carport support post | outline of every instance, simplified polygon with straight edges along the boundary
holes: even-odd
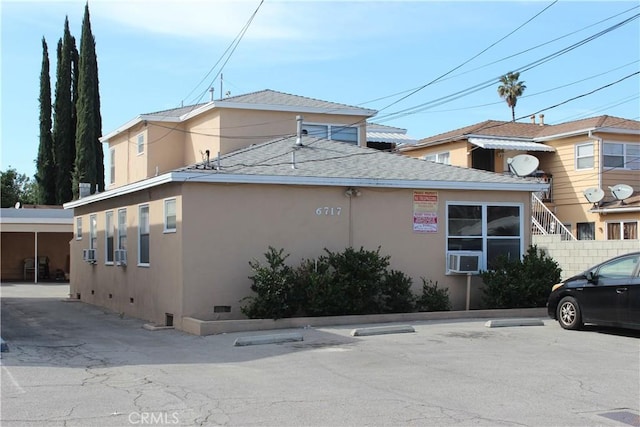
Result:
[[[39,265],[38,252],[38,233],[39,232],[35,231],[35,236],[34,240],[35,244],[34,243],[35,248],[34,261],[34,283],[37,284],[38,282]]]
[[[467,278],[466,297],[466,311],[469,311],[470,309],[470,299],[471,279],[471,273],[467,273]]]

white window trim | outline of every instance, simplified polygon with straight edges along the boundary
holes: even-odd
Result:
[[[139,134],[136,137],[136,149],[137,155],[141,155],[144,154],[145,148],[144,150],[145,140],[145,136],[144,132]]]
[[[437,163],[450,165],[451,164],[450,155],[450,151],[445,151],[441,152],[424,155],[423,160],[427,161],[431,161]],[[440,157],[444,155],[448,156],[447,157],[447,161],[446,163],[441,161]],[[435,160],[428,160],[427,157],[435,157]]]
[[[629,168],[627,165],[632,161],[627,153],[629,146],[636,146],[640,147],[640,144],[634,143],[630,143],[614,141],[603,142],[603,168],[606,168],[606,170],[624,170],[635,171],[640,170],[640,168],[638,169]],[[623,167],[612,167],[604,165],[605,161],[604,160],[607,155],[605,152],[605,145],[622,145],[623,149],[622,155],[623,161]]]
[[[145,263],[141,262],[141,234],[142,236],[141,229],[142,231],[141,224],[141,219],[142,217],[141,212],[143,208],[147,207],[147,221],[149,222],[148,226],[149,230],[149,241],[150,239],[150,232],[151,228],[150,221],[150,209],[148,203],[138,205],[138,238],[137,261],[137,267],[150,267],[150,262]],[[149,246],[149,260],[150,258],[150,244]]]
[[[108,238],[109,224],[107,219],[110,213],[111,215],[112,234],[113,244],[113,252],[116,248],[117,230],[115,225],[114,216],[114,210],[105,211],[105,242],[104,246],[105,250],[105,265],[114,265],[114,260],[110,261],[108,259],[109,252],[108,247]],[[115,255],[112,251],[112,257],[115,258]]]
[[[123,227],[126,233],[124,236],[128,240],[127,219],[127,208],[120,208],[117,210],[116,223],[116,227],[117,231],[116,236],[116,244],[114,245],[115,249],[120,249],[129,250],[126,248],[121,247],[120,230],[121,226],[120,219],[120,212],[124,212],[125,218],[124,222]],[[129,246],[127,243],[127,247]]]
[[[576,171],[582,170],[583,171],[588,170],[592,170],[594,169],[595,161],[595,150],[593,142],[588,142],[590,143],[585,143],[575,144],[574,149],[574,167]],[[589,157],[593,158],[593,165],[590,167],[583,168],[579,168],[578,163],[578,159],[584,158],[588,158]],[[584,146],[590,146],[592,149],[592,153],[594,153],[590,156],[578,156],[579,147],[583,147]]]
[[[629,223],[635,223],[637,228],[637,233],[640,232],[640,221],[632,219],[624,220],[615,220],[605,221],[605,240],[609,240],[609,236],[608,225],[611,224],[620,224],[620,234],[617,238],[612,240],[639,240],[637,239],[624,239],[624,224]]]
[[[516,236],[487,236],[486,210],[488,206],[499,206],[518,207],[520,215],[519,222],[519,232],[520,246],[519,250],[522,258],[525,254],[525,249],[524,245],[525,235],[525,225],[524,227],[525,213],[524,204],[515,202],[489,202],[467,201],[447,201],[445,208],[445,223],[446,231],[444,252],[448,254],[449,228],[449,206],[481,206],[483,219],[482,224],[482,232],[480,236],[474,236],[474,238],[482,238],[482,251],[481,270],[487,270],[487,256],[488,252],[487,243],[488,238],[497,240],[504,239],[512,239]],[[459,275],[459,274],[448,272],[446,264],[447,262],[445,256],[445,265],[444,267],[446,275]]]
[[[92,249],[97,250],[97,245],[98,241],[97,236],[97,214],[91,214],[89,217],[90,228],[89,233],[89,238],[90,236],[89,243],[89,249]],[[95,240],[95,245],[94,243]]]
[[[163,223],[164,221],[163,228],[163,233],[167,234],[170,233],[176,233],[177,231],[177,200],[175,197],[173,198],[164,199],[163,204]],[[173,201],[175,205],[175,211],[176,221],[175,228],[167,228],[167,202],[171,202],[169,201]]]
[[[82,237],[83,230],[82,225],[82,217],[77,217],[76,220],[76,232],[75,230],[76,236],[76,240],[82,240],[83,235]]]
[[[327,139],[332,141],[332,127],[347,128],[356,128],[356,140],[354,143],[359,146],[360,140],[360,126],[355,126],[346,124],[332,123],[314,122],[310,122],[304,121],[302,125],[306,125],[321,126],[327,126]],[[353,142],[337,140],[335,141],[347,143],[351,143]]]
[[[115,148],[110,148],[109,153],[110,151],[110,184],[114,184],[115,182]]]

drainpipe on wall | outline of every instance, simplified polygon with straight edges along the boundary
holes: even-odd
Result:
[[[602,188],[602,184],[603,162],[603,142],[602,138],[593,136],[592,131],[593,130],[589,130],[588,134],[588,138],[597,141],[598,145],[598,154],[599,152],[598,161],[598,188]]]

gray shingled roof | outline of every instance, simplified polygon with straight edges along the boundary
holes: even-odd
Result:
[[[225,102],[240,103],[262,105],[273,105],[297,107],[315,108],[340,111],[346,109],[351,110],[358,109],[370,112],[371,115],[375,114],[375,110],[366,109],[354,106],[332,102],[325,101],[307,97],[285,93],[267,89],[261,91],[225,98],[220,101]]]
[[[292,137],[264,143],[221,156],[219,163],[221,169],[217,170],[218,160],[212,158],[208,169],[201,163],[188,167],[179,169],[179,171],[198,171],[209,174],[230,174],[237,175],[330,178],[349,178],[375,180],[432,181],[496,184],[514,184],[528,182],[521,178],[479,170],[459,167],[430,162],[397,154],[391,154],[372,149],[341,142],[304,136],[302,140],[302,146],[296,146],[296,138]]]
[[[595,117],[551,125],[545,125],[529,123],[489,120],[421,139],[415,146],[406,148],[410,150],[415,148],[441,144],[466,138],[470,135],[479,135],[500,138],[522,138],[534,141],[541,139],[573,132],[583,131],[587,129],[614,128],[636,131],[640,130],[640,121],[604,115]]]
[[[213,101],[214,105],[224,107],[224,103],[243,104],[262,106],[268,105],[273,106],[282,106],[302,108],[314,108],[330,110],[338,114],[342,110],[362,110],[363,114],[367,114],[374,115],[376,111],[348,105],[320,100],[312,98],[284,93],[268,89],[246,94],[220,99]],[[192,105],[144,114],[152,116],[180,117],[185,114],[189,113],[207,104],[206,103]]]
[[[148,113],[143,114],[143,116],[153,116],[176,117],[180,117],[197,109],[207,104],[208,103],[202,103],[196,104],[171,109]]]

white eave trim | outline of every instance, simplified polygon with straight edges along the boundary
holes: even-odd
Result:
[[[181,121],[181,118],[175,116],[159,115],[140,115],[135,118],[131,120],[115,130],[104,136],[99,139],[100,142],[105,143],[109,142],[110,139],[124,132],[138,124],[147,121],[176,123]]]
[[[465,134],[459,139],[467,139],[468,141],[472,139],[491,140],[506,140],[522,142],[534,142],[533,138],[527,137],[513,137],[501,136],[503,137],[497,136],[477,134]]]
[[[169,183],[195,182],[204,183],[215,183],[295,185],[322,186],[354,186],[374,188],[440,189],[445,190],[515,191],[538,192],[548,190],[549,184],[536,182],[500,183],[448,181],[412,180],[390,180],[362,178],[303,177],[262,175],[227,174],[207,172],[195,172],[181,171],[179,172],[172,172],[142,181],[126,185],[115,189],[85,197],[64,204],[64,209],[71,209],[122,195],[133,193],[141,190]]]
[[[24,218],[2,217],[1,216],[0,221],[1,224],[52,224],[73,225],[73,218],[36,218],[32,217]]]
[[[160,185],[173,182],[172,173],[167,173],[158,176],[122,186],[108,191],[98,193],[68,202],[63,205],[64,209],[71,209],[95,202],[104,200],[119,196],[136,192],[140,190],[151,188]]]

